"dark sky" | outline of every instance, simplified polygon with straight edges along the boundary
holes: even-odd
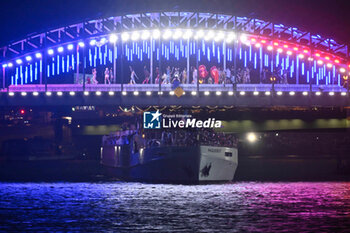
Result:
[[[1,0],[0,17],[1,27],[0,46],[7,44],[11,41],[21,39],[26,35],[35,32],[40,32],[50,28],[54,28],[71,24],[88,19],[141,11],[174,10],[205,11],[227,13],[239,16],[249,16],[286,25],[298,27],[298,28],[320,34],[325,37],[331,37],[342,43],[350,44],[350,0],[205,0],[201,1],[189,0],[145,0],[141,1],[131,0],[59,0],[55,1],[51,0]]]

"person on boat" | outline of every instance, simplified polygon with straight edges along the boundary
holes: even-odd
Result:
[[[92,73],[92,81],[91,79],[92,84],[98,84],[97,77],[97,73],[96,68],[93,68]]]
[[[147,69],[145,65],[144,68],[144,74],[145,78],[142,83],[143,84],[149,84],[150,73]]]

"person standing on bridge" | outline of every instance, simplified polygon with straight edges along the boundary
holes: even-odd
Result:
[[[147,69],[145,65],[144,68],[144,74],[145,78],[142,83],[143,84],[149,84],[150,73]]]
[[[104,73],[105,77],[104,82],[104,84],[110,84],[109,74],[109,70],[107,66]]]
[[[93,68],[92,73],[92,84],[98,84],[97,77],[97,73],[96,68]]]
[[[135,72],[131,66],[129,66],[131,74],[130,75],[130,84],[136,84],[136,82],[135,78],[138,79],[139,79]]]
[[[198,80],[197,82],[198,76],[198,72],[195,66],[194,68],[192,65],[192,84],[197,84]]]

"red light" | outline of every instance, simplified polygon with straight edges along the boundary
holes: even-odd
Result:
[[[341,62],[337,59],[336,58],[335,63],[339,63]]]
[[[24,115],[25,114],[25,110],[23,109],[21,109],[20,112],[20,114]]]
[[[316,53],[315,56],[320,57],[320,54],[318,53]]]

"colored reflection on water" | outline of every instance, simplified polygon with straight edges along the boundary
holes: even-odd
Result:
[[[0,183],[0,231],[96,231],[120,231],[144,232],[153,231],[204,231],[208,232],[247,231],[313,231],[320,230],[324,231],[347,230],[350,223],[350,183],[344,182],[321,182],[317,183],[299,182],[277,183],[262,183],[248,182],[214,185],[199,185],[195,186],[128,183],[117,182],[115,183]]]

